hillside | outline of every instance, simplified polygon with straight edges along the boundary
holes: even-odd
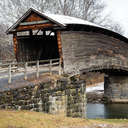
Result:
[[[0,128],[127,128],[128,124],[128,120],[103,120],[99,119],[95,120],[91,120],[75,118],[71,118],[65,117],[61,115],[53,115],[36,112],[24,111],[20,111],[0,110]]]

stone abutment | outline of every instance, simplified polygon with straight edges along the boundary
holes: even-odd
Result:
[[[128,76],[126,75],[110,75],[112,74],[105,76],[104,83],[104,97],[106,98],[108,102],[114,102],[121,103],[125,102],[123,103],[128,103]]]
[[[60,78],[57,80],[50,80],[44,83],[42,82],[38,84],[34,85],[30,85],[20,88],[11,89],[7,91],[0,92],[0,109],[4,109],[23,110],[29,110],[33,111],[44,112],[54,114],[63,114],[67,116],[74,117],[80,117],[85,118],[86,116],[86,95],[85,88],[86,90],[85,81],[74,81],[70,80],[67,78]]]

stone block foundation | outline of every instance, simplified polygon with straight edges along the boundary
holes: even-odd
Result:
[[[48,81],[44,83],[43,82],[36,85],[30,85],[20,88],[11,89],[7,91],[0,92],[0,109],[4,109],[23,110],[29,110],[33,111],[44,112],[54,114],[63,114],[67,116],[74,117],[80,117],[85,118],[86,116],[86,95],[85,90],[86,86],[85,85],[85,81],[78,81],[72,82],[74,81],[67,79],[69,78],[59,78],[59,79],[54,81],[52,80]]]
[[[112,102],[123,103],[128,102],[128,76],[114,75],[107,75],[109,76],[105,77],[104,92],[104,97],[106,97],[108,101],[108,102]]]

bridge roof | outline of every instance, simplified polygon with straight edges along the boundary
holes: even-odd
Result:
[[[94,23],[89,22],[89,21],[78,18],[73,17],[69,16],[60,15],[54,14],[43,13],[32,8],[30,8],[21,18],[17,20],[17,22],[12,25],[6,32],[8,34],[15,32],[16,27],[19,25],[20,25],[21,22],[33,12],[37,14],[42,17],[46,18],[47,19],[53,23],[54,23],[61,27],[67,27],[69,25],[83,25],[87,27],[94,27],[98,29],[98,30],[101,29],[106,33],[106,32],[111,34],[112,35],[114,34],[126,40],[127,42],[128,40],[127,38],[123,36],[118,33],[112,31],[103,27],[103,26],[98,25]]]
[[[11,31],[12,33],[18,25],[29,15],[30,15],[31,12],[35,12],[36,13],[42,17],[44,17],[58,25],[62,27],[65,27],[69,24],[84,25],[92,26],[96,27],[103,28],[103,27],[93,23],[89,22],[89,21],[78,18],[73,17],[69,16],[61,15],[54,14],[44,13],[38,11],[32,8],[30,8],[21,18],[16,21],[17,22],[13,24],[6,32],[8,35]]]
[[[56,21],[65,26],[69,24],[77,24],[86,25],[98,27],[102,27],[98,25],[90,22],[89,21],[78,18],[73,17],[69,16],[62,15],[54,14],[43,13],[43,14],[52,19]]]

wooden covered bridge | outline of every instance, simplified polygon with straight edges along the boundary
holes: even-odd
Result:
[[[124,100],[128,99],[128,57],[128,39],[125,37],[117,33],[97,25],[81,19],[67,16],[58,15],[42,13],[31,8],[13,25],[7,30],[6,34],[13,34],[14,48],[16,58],[18,62],[22,62],[36,60],[50,59],[61,58],[62,66],[65,73],[76,74],[81,73],[79,74],[85,73],[91,71],[98,71],[107,74],[107,77],[105,77],[105,93],[108,98],[114,100],[118,99]]]

